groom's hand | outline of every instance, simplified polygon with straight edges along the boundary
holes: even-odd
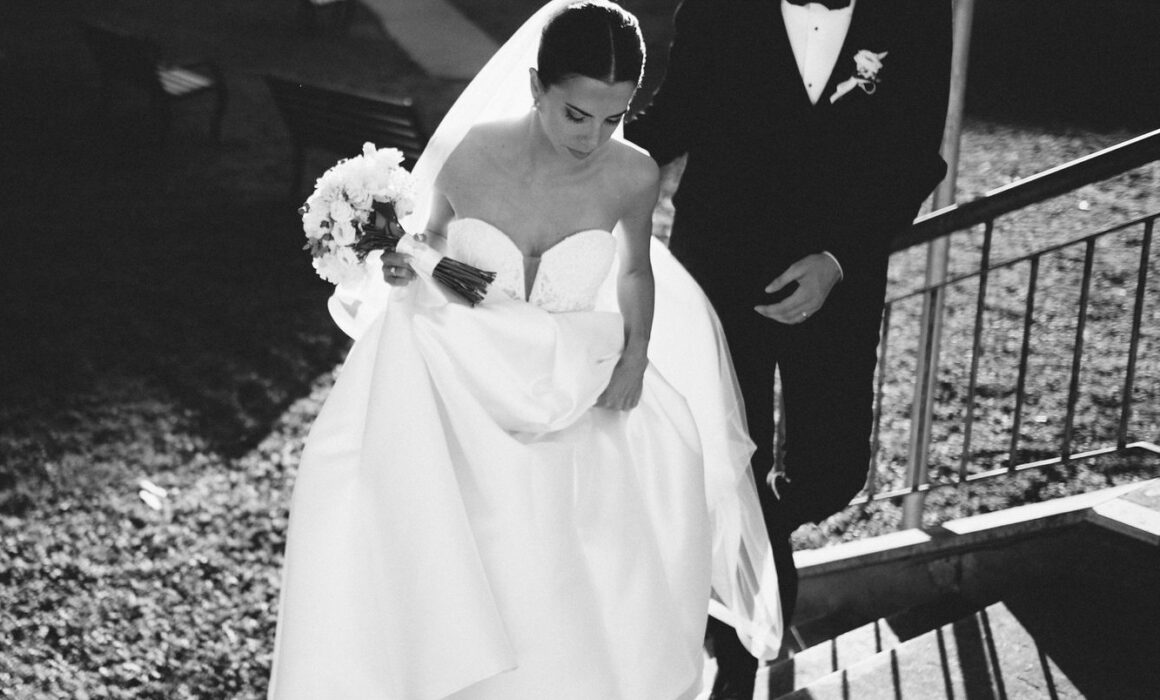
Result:
[[[785,299],[773,304],[755,306],[757,313],[784,324],[797,324],[805,320],[822,308],[830,292],[841,278],[841,271],[836,261],[826,254],[818,253],[809,255],[795,262],[764,289],[766,293],[772,294],[793,282],[797,282],[797,289]]]

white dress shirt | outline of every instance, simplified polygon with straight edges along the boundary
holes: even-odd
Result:
[[[810,3],[804,6],[797,5],[781,0],[781,11],[787,33],[800,75],[812,103],[816,104],[830,79],[850,25],[855,1],[845,8],[831,10],[818,3]]]
[[[781,0],[781,11],[787,34],[803,84],[813,105],[818,102],[831,76],[849,28],[856,0],[852,0],[847,7],[831,10],[818,3],[810,3],[804,6],[797,5]],[[831,252],[823,251],[838,267],[840,277],[844,277],[842,265]]]

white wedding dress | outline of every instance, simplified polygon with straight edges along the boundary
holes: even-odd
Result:
[[[656,301],[643,394],[638,406],[627,413],[594,408],[622,350],[624,330],[616,295],[618,232],[580,230],[528,261],[504,233],[483,220],[465,218],[450,222],[449,255],[498,274],[483,303],[473,308],[451,298],[425,275],[402,290],[386,287],[375,253],[362,283],[340,285],[328,303],[335,322],[356,340],[308,437],[294,487],[269,697],[279,700],[674,700],[696,696],[703,665],[701,647],[707,612],[733,626],[753,655],[769,659],[778,654],[782,633],[776,574],[748,460],[753,450],[722,330],[703,292],[661,243],[651,241]],[[506,41],[448,111],[413,169],[419,206],[401,223],[412,232],[426,227],[428,195],[444,163],[473,125],[527,113],[527,80],[545,23],[571,0],[549,0]]]
[[[781,633],[772,563],[739,555],[738,537],[764,537],[746,461],[752,446],[737,427],[740,410],[718,374],[723,346],[709,307],[695,287],[660,293],[652,347],[684,368],[685,394],[653,363],[646,372],[641,404],[627,413],[592,407],[608,381],[623,343],[623,321],[612,305],[617,239],[605,230],[578,231],[542,254],[528,287],[523,255],[503,232],[479,219],[458,219],[449,226],[450,256],[498,273],[484,302],[473,308],[450,299],[432,281],[422,279],[392,294],[388,305],[355,330],[352,317],[335,316],[358,337],[308,438],[294,488],[270,697],[279,699],[524,700],[670,700],[695,697],[700,687],[704,624],[711,596],[720,616],[746,627],[751,648],[768,657],[776,652]],[[677,264],[658,243],[659,273]],[[688,392],[699,394],[701,415],[690,408]]]

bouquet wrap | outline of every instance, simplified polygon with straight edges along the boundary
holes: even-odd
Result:
[[[411,267],[419,274],[430,277],[458,295],[473,306],[483,300],[489,285],[495,278],[495,272],[482,270],[444,255],[417,237],[406,232],[399,222],[394,204],[390,202],[376,202],[372,208],[386,220],[385,228],[377,228],[368,224],[353,247],[360,262],[374,249],[400,253],[408,256]]]

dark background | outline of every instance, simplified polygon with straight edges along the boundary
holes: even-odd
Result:
[[[269,70],[367,91],[415,96],[428,127],[435,125],[464,83],[427,76],[390,42],[370,11],[360,6],[348,31],[302,32],[292,0],[172,0],[164,4],[142,0],[48,0],[32,3],[9,0],[0,5],[0,217],[3,232],[0,277],[0,417],[18,431],[119,377],[143,381],[191,412],[219,448],[238,455],[260,438],[280,411],[341,357],[346,342],[330,323],[321,304],[329,287],[313,277],[299,248],[295,203],[288,200],[289,141],[260,77]],[[1160,126],[1160,5],[1150,0],[981,0],[976,6],[966,109],[970,119],[1070,134],[1135,134]],[[126,94],[104,113],[96,108],[97,73],[74,21],[80,17],[99,20],[153,38],[173,56],[210,57],[223,65],[232,94],[221,145],[207,137],[211,100],[178,107],[170,144],[157,148],[141,95]],[[638,0],[624,3],[639,14],[651,47],[646,94],[662,74],[673,6],[672,0]],[[503,0],[454,0],[500,42],[538,2]],[[311,165],[317,173],[336,157],[315,153]]]

